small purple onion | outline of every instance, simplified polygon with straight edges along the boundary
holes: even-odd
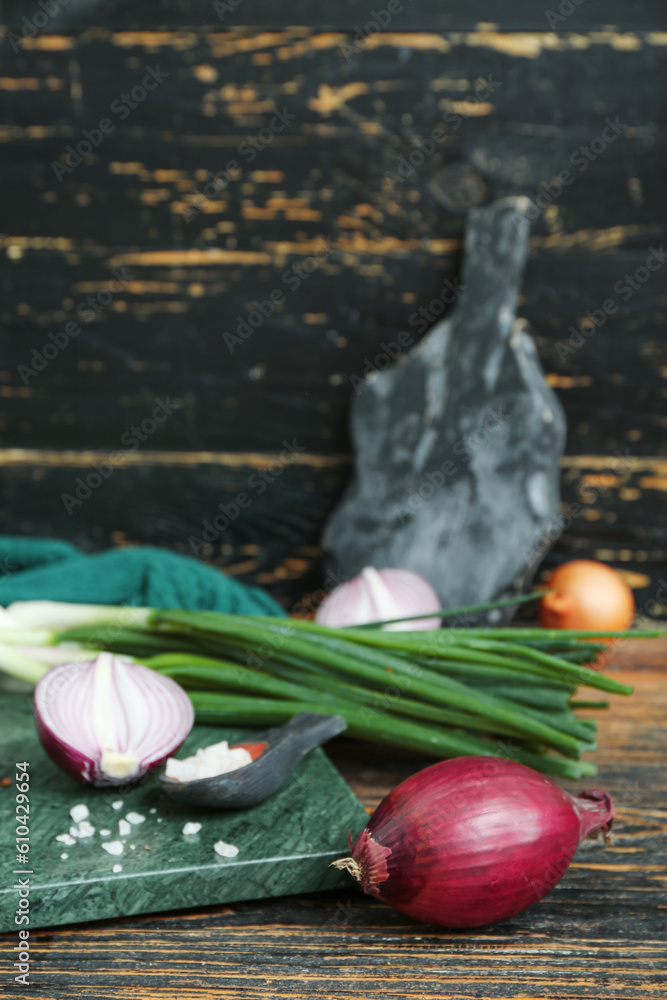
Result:
[[[146,667],[107,653],[101,653],[95,660],[62,664],[51,668],[37,683],[34,696],[36,728],[44,749],[55,763],[74,778],[96,786],[110,786],[137,782],[146,773],[162,763],[177,750],[191,730],[194,720],[193,706],[185,691],[172,679]]]
[[[441,601],[433,587],[417,573],[406,569],[390,568],[378,570],[372,567],[365,567],[358,576],[337,586],[321,604],[316,615],[316,621],[321,624],[336,628],[411,617],[438,611],[441,607]],[[406,621],[384,626],[385,630],[426,630],[440,628],[441,622],[439,616],[415,621]]]

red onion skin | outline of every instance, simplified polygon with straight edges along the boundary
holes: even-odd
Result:
[[[474,756],[437,763],[402,782],[383,800],[354,846],[352,856],[359,866],[356,874],[364,890],[402,912],[426,922],[461,928],[485,925],[514,916],[542,898],[561,879],[581,841],[594,830],[609,830],[615,812],[610,796],[600,790],[584,791],[575,799],[544,776],[523,765],[499,758]]]
[[[39,739],[47,755],[66,773],[80,782],[84,758],[75,749],[56,739],[51,730],[44,724],[37,706],[35,706],[35,724]]]
[[[39,739],[46,753],[60,769],[78,781],[82,781],[82,769],[88,764],[87,759],[76,750],[63,742],[59,741],[48,727],[44,725],[39,712],[35,706],[35,724]],[[169,757],[174,755],[183,743],[184,739],[161,758],[142,768],[140,773],[134,777],[118,779],[111,778],[102,772],[97,762],[93,762],[89,767],[91,776],[88,782],[96,787],[123,787],[139,783],[145,775],[164,764]]]

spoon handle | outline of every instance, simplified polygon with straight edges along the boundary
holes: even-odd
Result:
[[[298,748],[304,754],[344,731],[348,727],[345,721],[341,716],[302,712],[292,718],[281,730],[280,741],[284,740],[289,742],[294,748]]]

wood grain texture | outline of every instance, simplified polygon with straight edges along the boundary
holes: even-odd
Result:
[[[0,455],[4,503],[0,510],[0,533],[47,534],[68,538],[85,548],[146,543],[163,546],[206,560],[241,579],[268,587],[289,608],[295,607],[306,590],[321,592],[322,577],[319,543],[321,526],[347,481],[352,456],[299,456],[299,463],[281,466],[277,455],[238,456],[220,463],[192,453],[162,453],[158,458],[136,454],[115,465],[106,481],[98,471],[109,457],[107,453],[7,452]],[[562,558],[596,558],[616,565],[633,587],[639,613],[649,618],[667,614],[667,532],[663,512],[667,463],[663,460],[638,459],[632,463],[609,456],[567,456],[563,464],[563,499],[560,515],[539,545],[546,553],[544,572]],[[248,505],[234,508],[240,493],[246,495]],[[336,581],[336,569],[324,583],[330,588]],[[554,550],[546,552],[559,532],[563,532]],[[212,534],[205,526],[221,516]],[[85,493],[89,480],[96,487]]]
[[[86,29],[93,23],[110,25],[122,29],[163,30],[167,28],[187,28],[195,30],[216,25],[282,29],[286,23],[313,28],[331,27],[349,29],[370,17],[370,6],[362,0],[348,0],[343,4],[325,6],[301,0],[293,0],[288,11],[267,0],[246,0],[222,9],[222,19],[209,0],[147,0],[139,8],[127,0],[96,0],[83,9],[63,5],[52,21],[59,30]],[[470,0],[464,5],[445,3],[435,6],[427,0],[404,0],[399,16],[404,30],[463,30],[546,31],[549,25],[544,9],[527,0],[513,0],[511,7],[499,0]],[[566,21],[568,30],[599,29],[602,25],[613,31],[652,31],[667,24],[662,5],[655,0],[637,0],[631,10],[619,0],[588,0],[585,4],[573,7]],[[5,23],[19,25],[26,10],[19,0],[3,0]],[[378,4],[375,9],[383,9],[387,4]]]
[[[615,676],[636,686],[633,697],[616,700],[600,726],[596,784],[612,792],[617,806],[615,846],[590,845],[580,850],[561,883],[532,910],[494,927],[458,932],[416,923],[354,890],[240,905],[35,933],[34,992],[45,1000],[141,997],[146,1000],[230,998],[310,1000],[317,998],[441,998],[570,998],[578,1000],[650,1000],[663,994],[667,976],[664,922],[667,870],[665,794],[667,643],[628,643],[617,650]],[[373,808],[392,786],[428,762],[407,754],[399,756],[341,739],[331,749],[332,758],[369,808]],[[2,941],[6,954],[14,939],[6,935]]]
[[[245,0],[218,25],[213,5],[156,0],[139,8],[125,4],[64,5],[44,28],[2,43],[0,180],[8,191],[0,231],[0,490],[4,530],[65,535],[90,548],[126,539],[180,547],[203,520],[237,495],[245,454],[276,454],[293,439],[314,461],[287,469],[249,511],[229,526],[205,556],[260,575],[287,604],[319,580],[313,555],[302,579],[284,563],[316,545],[324,518],[341,493],[350,465],[347,414],[357,380],[384,358],[402,330],[418,341],[425,328],[420,308],[435,322],[445,282],[456,283],[467,209],[483,201],[518,193],[538,201],[520,313],[531,323],[549,380],[567,409],[570,436],[563,483],[565,506],[588,498],[551,559],[602,552],[634,576],[640,603],[660,613],[659,580],[667,575],[667,541],[661,512],[665,477],[665,270],[647,271],[646,260],[664,241],[665,84],[667,49],[662,5],[581,4],[557,34],[548,32],[544,9],[525,3],[438,7],[413,0],[379,33],[366,28],[360,1],[323,11],[299,4],[281,19],[264,0]],[[123,467],[70,515],[61,504],[75,466],[104,461],[152,411],[158,399],[175,403],[175,412],[123,459]],[[57,179],[54,165],[106,116],[115,127],[83,162]],[[156,66],[169,75],[123,119],[111,106]],[[285,298],[246,340],[225,341],[276,290]],[[35,359],[72,320],[81,331],[37,371]],[[622,459],[624,473],[594,493],[588,478]],[[626,127],[598,153],[593,150],[609,119]],[[20,33],[24,7],[9,3],[0,20]],[[445,120],[446,138],[420,161],[420,147]],[[224,186],[204,196],[212,175],[223,171]],[[258,544],[262,557],[252,564],[241,549]],[[555,178],[566,169],[574,179],[559,189]],[[288,124],[269,128],[284,108]],[[109,286],[118,268],[123,287]],[[588,313],[604,321],[586,328]]]
[[[347,0],[343,4],[327,7],[302,0],[293,0],[288,12],[267,0],[246,0],[222,9],[222,19],[210,0],[146,0],[140,8],[126,0],[97,0],[83,9],[62,5],[53,19],[54,26],[60,30],[86,29],[93,23],[134,30],[177,28],[199,29],[216,25],[282,29],[286,23],[313,28],[331,27],[351,29],[370,15],[369,6],[362,0]],[[513,0],[511,7],[499,0],[472,0],[464,6],[448,3],[435,7],[427,0],[405,0],[399,13],[404,30],[492,30],[545,31],[549,25],[544,12],[529,0]],[[599,29],[602,25],[617,31],[651,31],[667,24],[662,6],[654,0],[638,0],[631,10],[619,0],[588,0],[584,5],[574,6],[567,18],[568,30]],[[3,10],[5,23],[19,26],[26,11],[20,0],[3,0]],[[379,10],[387,5],[381,4],[375,9]]]

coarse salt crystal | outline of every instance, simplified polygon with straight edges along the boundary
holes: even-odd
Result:
[[[198,822],[187,822],[184,826],[182,830],[183,835],[187,836],[196,834],[202,829],[202,824]]]
[[[102,829],[99,831],[101,836],[109,836],[112,830],[108,829]]]
[[[89,815],[88,807],[84,804],[77,804],[70,809],[70,815],[73,822],[78,824],[83,820],[88,819]]]
[[[75,838],[68,833],[62,833],[64,834],[57,835],[55,839],[60,842],[68,846],[70,846],[76,843]]]
[[[78,825],[78,837],[82,838],[86,838],[92,836],[95,832],[95,827],[86,820],[84,818]]]
[[[145,816],[142,815],[136,812],[128,812],[126,815],[126,819],[132,824],[136,825],[141,823],[145,821]]]
[[[166,777],[181,781],[191,781],[232,772],[241,768],[252,762],[252,758],[249,752],[243,747],[234,747],[230,748],[227,741],[222,742],[197,750],[195,755],[181,760],[169,758],[166,765]]]
[[[118,873],[122,871],[122,865],[118,864],[114,864],[112,871],[115,873]]]
[[[131,831],[131,824],[125,819],[120,818],[118,826],[119,826],[119,834],[122,836],[127,836]]]
[[[157,809],[154,807],[149,810],[150,815],[151,814],[153,814],[157,812]]]
[[[60,858],[64,860],[68,858],[69,854],[65,852],[60,855]]]
[[[123,852],[123,845],[121,841],[113,841],[109,842],[101,843],[101,847],[108,853],[112,855],[121,855]]]
[[[111,803],[113,809],[115,810],[119,810],[123,805],[123,800],[117,800]]]
[[[223,841],[218,841],[214,846],[214,851],[221,857],[233,858],[237,856],[240,850],[234,845],[228,844]]]

